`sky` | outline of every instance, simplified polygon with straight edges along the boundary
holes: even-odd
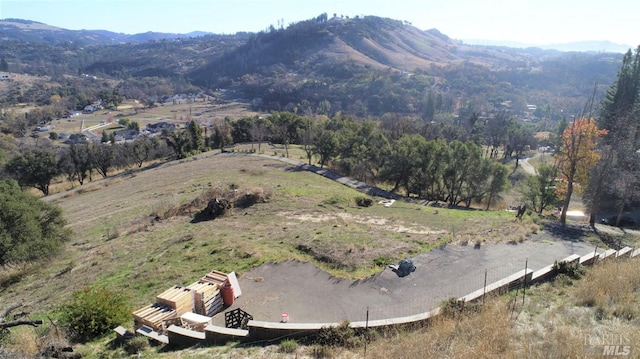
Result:
[[[67,29],[106,30],[130,34],[152,31],[156,32],[185,33],[196,31],[230,34],[240,31],[257,32],[282,22],[285,27],[291,23],[312,18],[325,12],[331,17],[334,13],[340,16],[373,15],[406,21],[423,30],[435,28],[449,37],[460,40],[477,39],[514,42],[536,45],[557,44],[579,41],[608,41],[632,47],[640,45],[640,22],[636,19],[640,12],[640,0],[615,0],[607,1],[585,0],[219,0],[0,0],[0,19],[13,18],[32,20]]]

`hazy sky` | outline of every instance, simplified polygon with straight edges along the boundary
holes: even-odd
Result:
[[[510,41],[532,44],[546,44],[588,40],[606,40],[634,47],[640,44],[640,0],[613,0],[607,1],[585,0],[343,0],[57,0],[0,0],[0,18],[18,18],[32,20],[68,29],[101,29],[132,34],[150,31],[184,33],[198,30],[219,33],[234,33],[238,31],[260,31],[283,20],[285,25],[314,17],[324,12],[352,17],[356,15],[374,15],[408,21],[422,30],[434,28],[455,39],[480,39]]]

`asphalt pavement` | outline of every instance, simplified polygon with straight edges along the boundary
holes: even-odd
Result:
[[[520,244],[499,243],[483,245],[478,248],[471,246],[448,245],[412,258],[416,271],[402,278],[387,267],[371,278],[355,281],[336,278],[308,263],[290,261],[277,264],[269,263],[253,269],[240,276],[239,281],[243,293],[229,309],[240,308],[252,315],[255,320],[280,322],[282,313],[287,313],[291,322],[322,323],[365,320],[368,311],[370,320],[413,315],[430,310],[440,305],[441,301],[451,297],[460,297],[483,287],[486,269],[488,284],[524,269],[526,264],[529,269],[536,270],[551,264],[572,254],[584,255],[595,250],[594,246],[581,240],[561,240],[543,232]],[[224,325],[224,317],[220,315],[213,320],[215,324]]]

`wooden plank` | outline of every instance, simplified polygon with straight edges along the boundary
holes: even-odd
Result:
[[[235,272],[231,272],[228,276],[228,279],[231,284],[231,285],[234,290],[234,298],[237,298],[241,296],[242,292],[238,281]]]

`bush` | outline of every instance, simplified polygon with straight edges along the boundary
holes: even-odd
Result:
[[[570,279],[579,279],[585,274],[585,270],[583,266],[582,266],[577,262],[572,262],[574,263],[562,261],[555,261],[552,269],[560,275],[566,275]]]
[[[292,353],[296,351],[298,347],[298,344],[296,340],[290,339],[286,339],[280,342],[280,350],[285,353]]]
[[[125,349],[128,354],[136,354],[145,350],[149,347],[149,343],[147,338],[142,336],[136,336],[125,342]]]
[[[317,345],[312,347],[312,357],[315,358],[330,358],[334,357],[334,355],[333,351],[330,347],[326,346]]]
[[[372,199],[365,197],[356,197],[355,200],[356,204],[360,207],[368,207],[372,206],[373,202]]]
[[[393,259],[386,256],[382,256],[375,258],[373,261],[375,266],[381,267],[385,267],[390,264],[394,263],[394,261]]]
[[[66,223],[60,208],[48,202],[43,201],[26,191],[22,191],[17,182],[10,180],[0,180],[0,266],[30,262],[51,256],[59,251],[64,243],[71,237],[71,231],[65,227]]]
[[[119,325],[124,324],[131,320],[131,307],[127,297],[121,292],[98,286],[84,288],[74,292],[71,300],[60,308],[61,313],[60,322],[63,328],[65,328],[71,339],[77,342],[86,342],[99,337],[109,332]]]
[[[357,339],[354,330],[350,326],[350,321],[343,321],[340,325],[323,327],[318,332],[314,341],[322,346],[326,346],[355,347],[357,343]]]

